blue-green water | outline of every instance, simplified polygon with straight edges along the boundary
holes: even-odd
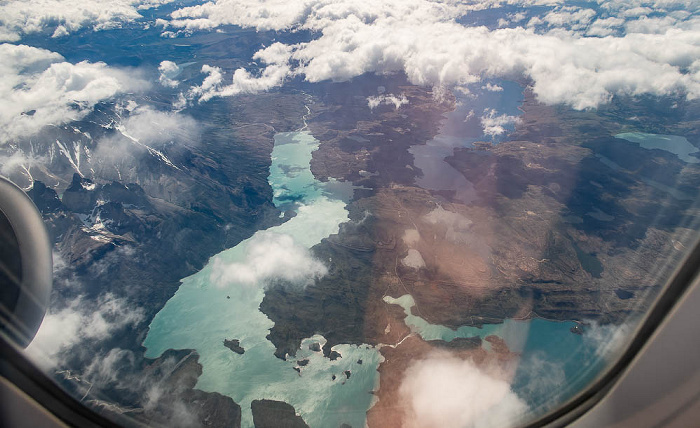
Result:
[[[652,134],[637,132],[631,132],[629,133],[623,133],[615,135],[616,138],[620,138],[640,145],[640,147],[647,149],[659,149],[667,151],[678,156],[678,158],[688,163],[696,163],[700,162],[699,158],[691,155],[700,151],[688,141],[685,137],[673,135]]]
[[[274,323],[258,309],[264,297],[266,280],[278,277],[295,279],[301,285],[323,271],[322,262],[311,257],[307,250],[329,235],[337,232],[340,224],[348,220],[346,201],[351,189],[342,183],[322,183],[314,179],[309,166],[311,155],[319,143],[307,131],[276,134],[269,179],[276,206],[283,210],[294,210],[297,215],[281,225],[261,231],[234,247],[214,256],[201,271],[182,280],[180,288],[153,320],[144,343],[147,358],[156,358],[168,349],[194,349],[199,353],[203,371],[196,386],[200,390],[223,393],[241,405],[243,427],[253,427],[250,401],[257,399],[279,400],[291,404],[311,428],[338,427],[344,422],[355,428],[365,426],[366,412],[372,404],[373,396],[370,392],[378,385],[377,367],[382,359],[377,349],[366,345],[338,345],[333,348],[343,356],[334,362],[308,347],[313,343],[325,344],[325,339],[320,334],[304,340],[295,358],[284,361],[274,356],[275,348],[266,337]],[[502,324],[486,325],[482,328],[464,327],[457,330],[430,324],[410,311],[415,302],[409,294],[396,299],[385,298],[387,304],[400,304],[407,313],[406,324],[426,340],[439,339],[450,341],[457,337],[497,335],[504,339],[512,351],[523,353],[513,379],[513,390],[536,410],[543,403],[550,403],[553,395],[562,398],[588,381],[598,366],[595,343],[568,331],[574,324],[535,319],[528,321],[507,320]],[[238,339],[246,352],[240,355],[223,346],[224,339]],[[296,372],[297,360],[308,359],[308,364]],[[343,374],[350,369],[350,379]]]
[[[532,412],[541,413],[571,397],[584,388],[604,368],[606,361],[600,354],[601,340],[610,339],[612,330],[604,332],[593,340],[587,332],[582,335],[572,333],[571,328],[578,324],[571,322],[551,321],[539,318],[524,320],[507,319],[501,324],[486,324],[481,327],[463,326],[456,330],[440,325],[432,324],[412,313],[411,309],[415,304],[413,297],[407,294],[398,298],[384,297],[385,303],[401,305],[406,315],[405,322],[412,332],[419,334],[424,340],[439,340],[450,341],[459,337],[479,337],[483,339],[490,335],[496,335],[503,339],[510,350],[521,355],[511,386],[513,391],[530,405]]]
[[[252,269],[257,278],[264,277],[265,271],[255,271],[255,266],[247,266],[251,248],[275,236],[287,241],[293,240],[293,251],[311,247],[338,230],[339,224],[347,220],[346,203],[340,198],[336,198],[326,185],[315,180],[309,167],[312,152],[319,144],[308,132],[276,134],[269,180],[274,190],[274,202],[277,206],[295,210],[297,215],[285,223],[258,233],[236,246],[213,257],[201,271],[183,280],[179,289],[152,321],[149,333],[144,342],[147,357],[157,357],[168,349],[194,349],[199,353],[203,371],[196,386],[200,390],[218,392],[231,397],[241,405],[243,427],[253,427],[250,401],[257,399],[279,400],[291,404],[311,427],[329,427],[347,423],[354,427],[362,427],[373,397],[370,393],[376,386],[380,356],[377,350],[369,346],[339,345],[333,348],[343,357],[333,362],[308,348],[313,341],[323,345],[324,340],[320,335],[304,340],[295,358],[284,361],[273,356],[275,347],[265,338],[274,324],[258,309],[264,295],[264,284],[245,281],[233,274],[233,280],[216,286],[226,275],[216,270],[236,265],[243,269]],[[225,338],[239,340],[245,352],[242,356],[222,346]],[[309,363],[298,373],[294,369],[297,360],[308,359]],[[346,369],[352,373],[348,380],[343,373]],[[271,252],[267,258],[275,258]]]

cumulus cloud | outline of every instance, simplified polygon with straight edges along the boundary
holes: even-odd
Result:
[[[575,30],[581,30],[585,28],[597,14],[593,9],[578,9],[574,7],[567,7],[547,13],[541,21],[551,26],[558,27],[566,27]]]
[[[456,21],[473,10],[497,7],[501,3],[493,1],[436,3],[427,0],[343,1],[318,0],[298,3],[279,0],[269,2],[219,0],[174,11],[167,25],[179,29],[193,30],[210,29],[229,24],[266,30],[313,31],[317,36],[311,41],[286,45],[278,42],[254,55],[265,64],[262,71],[254,75],[244,69],[235,70],[232,85],[214,86],[214,90],[193,88],[192,96],[205,100],[213,96],[233,95],[245,91],[265,90],[283,83],[287,77],[300,76],[311,82],[329,80],[344,81],[368,72],[381,73],[404,72],[413,84],[447,87],[463,86],[491,78],[527,78],[533,82],[533,90],[540,101],[551,104],[564,103],[578,109],[592,108],[607,102],[616,94],[678,95],[696,98],[700,95],[700,77],[686,68],[700,56],[700,26],[695,15],[699,7],[688,1],[636,1],[634,7],[647,7],[657,12],[668,9],[673,21],[660,24],[653,31],[617,29],[620,21],[602,21],[596,25],[597,19],[620,18],[616,16],[634,8],[626,7],[619,1],[602,1],[600,17],[592,9],[564,6],[557,1],[512,1],[524,7],[539,4],[550,5],[542,15],[529,20],[533,28],[517,27],[491,30],[486,27],[465,27]],[[680,5],[693,13],[684,16],[676,13]],[[589,28],[595,37],[585,36]],[[610,35],[616,31],[623,32],[617,37]]]
[[[205,64],[200,71],[207,75],[201,85],[192,86],[187,92],[180,94],[180,107],[184,106],[188,102],[194,100],[201,102],[207,101],[214,97],[234,96],[243,93],[255,93],[268,90],[282,85],[286,79],[294,74],[291,68],[287,62],[292,48],[281,43],[275,43],[270,46],[256,53],[252,58],[265,65],[261,72],[254,74],[242,68],[235,70],[229,84],[224,81],[225,71],[218,67]]]
[[[124,299],[107,292],[94,301],[79,297],[69,302],[64,308],[47,313],[40,328],[31,344],[27,347],[26,352],[37,364],[46,369],[54,367],[60,363],[60,353],[86,340],[100,340],[105,339],[117,331],[130,325],[135,325],[144,320],[144,313],[141,308],[135,307]]]
[[[480,119],[484,135],[492,137],[500,136],[506,132],[506,126],[513,126],[519,122],[519,117],[505,114],[499,115],[495,109],[486,109]]]
[[[0,3],[0,41],[19,41],[22,35],[46,31],[52,32],[52,37],[61,37],[87,27],[97,30],[116,28],[124,24],[142,18],[138,10],[160,6],[173,0],[113,0],[109,2],[109,7],[105,7],[105,2],[98,0],[11,0]]]
[[[266,286],[270,281],[279,280],[301,285],[306,285],[323,276],[327,273],[327,269],[322,262],[314,258],[308,249],[295,242],[291,236],[272,232],[258,232],[247,243],[245,258],[243,262],[228,263],[221,258],[215,258],[209,280],[220,287],[229,284],[237,284],[247,286]]]
[[[410,103],[404,93],[399,96],[387,94],[382,94],[375,96],[371,96],[367,98],[369,109],[373,110],[381,104],[392,105],[398,110],[401,106]]]
[[[603,37],[613,35],[622,30],[625,21],[623,19],[612,17],[608,18],[604,18],[595,20],[588,28],[586,32],[587,35],[592,36]]]
[[[160,73],[159,81],[163,86],[170,87],[177,87],[179,84],[179,82],[173,79],[178,76],[181,71],[180,67],[175,63],[171,61],[162,61],[160,64],[158,69]]]
[[[3,77],[0,83],[0,145],[16,138],[31,136],[47,125],[57,125],[80,119],[89,113],[97,103],[111,98],[120,93],[142,90],[147,86],[145,82],[122,70],[112,68],[103,63],[92,63],[85,61],[74,64],[65,61],[61,55],[46,50],[23,45],[0,44],[0,73]]]
[[[503,87],[500,86],[495,84],[487,83],[486,85],[482,86],[482,89],[492,92],[501,92],[503,91]]]
[[[485,370],[478,367],[471,361],[459,359],[444,352],[435,352],[423,360],[414,362],[406,371],[400,387],[400,394],[406,407],[405,426],[412,428],[440,427],[449,428],[478,428],[512,426],[521,420],[528,410],[528,405],[511,390],[509,382],[495,370]]]

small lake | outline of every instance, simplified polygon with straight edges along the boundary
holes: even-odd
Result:
[[[476,88],[468,94],[456,94],[456,108],[447,114],[441,125],[439,134],[425,144],[412,146],[409,151],[414,157],[414,166],[420,169],[423,175],[416,180],[416,184],[424,189],[453,191],[457,200],[468,203],[477,199],[473,185],[460,173],[443,160],[447,157],[451,156],[456,148],[467,148],[477,141],[500,142],[508,133],[498,136],[484,136],[480,120],[486,109],[493,109],[500,115],[518,116],[521,112],[517,109],[523,101],[522,87],[513,82],[499,80],[489,84],[491,89]],[[503,125],[508,132],[514,130],[514,124]]]
[[[524,320],[506,319],[502,324],[486,324],[481,327],[464,326],[454,330],[441,325],[431,324],[422,318],[412,313],[415,302],[411,295],[407,294],[398,298],[384,297],[385,302],[402,306],[406,315],[405,321],[411,330],[426,340],[438,340],[451,341],[456,338],[480,337],[482,340],[490,335],[495,335],[503,339],[511,351],[521,354],[510,388],[530,405],[532,411],[537,414],[545,411],[578,393],[603,370],[608,362],[601,355],[601,347],[614,336],[615,328],[584,327],[583,334],[574,334],[571,329],[579,325],[574,322],[551,321],[540,318]],[[482,342],[487,349],[489,344]]]
[[[652,134],[637,132],[632,132],[628,133],[621,133],[614,136],[628,141],[638,144],[643,148],[648,150],[657,149],[664,150],[674,154],[683,161],[689,163],[696,163],[700,162],[699,158],[691,155],[700,151],[700,150],[691,144],[685,137],[673,135]]]

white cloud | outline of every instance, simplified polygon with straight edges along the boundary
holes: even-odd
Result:
[[[153,8],[170,2],[173,0],[110,0],[108,7],[103,1],[97,0],[11,0],[0,3],[0,41],[18,41],[23,34],[35,33],[53,29],[53,37],[61,37],[77,31],[85,27],[89,27],[95,30],[101,30],[120,27],[124,23],[132,22],[143,17],[138,13],[139,9]]]
[[[54,31],[51,37],[54,38],[58,38],[67,36],[70,34],[66,27],[62,25],[59,25]]]
[[[700,56],[700,27],[686,23],[693,21],[692,15],[680,27],[676,16],[676,28],[666,25],[666,31],[653,34],[626,34],[621,37],[586,37],[583,33],[593,18],[593,10],[558,6],[543,16],[532,18],[552,28],[544,32],[520,27],[491,30],[485,27],[464,27],[455,20],[471,10],[495,6],[497,2],[484,1],[465,5],[460,2],[437,3],[426,0],[346,1],[321,0],[302,2],[278,0],[269,2],[220,0],[180,9],[173,13],[169,26],[191,30],[210,29],[229,24],[266,30],[311,30],[318,36],[311,41],[288,45],[277,43],[255,55],[259,58],[272,57],[270,49],[275,52],[274,60],[269,61],[261,73],[253,75],[243,69],[235,70],[232,86],[216,86],[213,91],[194,88],[192,95],[202,100],[249,91],[265,90],[283,83],[287,77],[302,76],[308,81],[347,80],[367,72],[382,73],[404,72],[413,84],[452,87],[478,82],[488,78],[530,78],[534,83],[533,88],[540,101],[550,104],[565,103],[577,109],[592,108],[609,101],[614,94],[684,94],[691,98],[700,97],[700,82],[695,75],[687,74],[677,61],[689,63]],[[592,32],[604,36],[617,21],[602,21]],[[693,11],[698,8],[687,2],[656,2],[647,7],[658,8],[681,3]],[[600,9],[620,14],[623,7],[614,2],[604,2]],[[513,2],[528,7],[534,2]],[[666,52],[665,58],[652,52]]]
[[[602,9],[625,16],[632,16],[647,15],[653,12],[657,12],[664,13],[668,11],[681,9],[695,12],[700,10],[700,5],[694,0],[599,0]]]
[[[46,158],[32,153],[27,154],[19,150],[6,154],[0,154],[0,173],[6,177],[9,177],[18,171],[24,174],[29,181],[34,181],[31,172],[32,167],[46,163]]]
[[[375,96],[371,96],[367,98],[369,109],[373,110],[381,104],[392,105],[398,110],[402,105],[409,104],[409,101],[404,93],[399,96],[388,94],[382,94]]]
[[[612,17],[609,18],[598,19],[593,22],[588,28],[586,32],[587,35],[592,36],[603,37],[615,34],[616,32],[621,30],[625,22],[623,19]]]
[[[102,175],[108,170],[116,174],[120,181],[138,181],[133,168],[133,158],[139,159],[143,156],[150,156],[174,169],[180,169],[170,158],[168,152],[173,147],[179,146],[194,147],[200,143],[201,129],[197,121],[189,116],[178,112],[159,111],[147,106],[135,107],[131,112],[121,111],[123,115],[120,121],[113,125],[117,132],[99,140],[91,160],[95,164],[100,166]]]
[[[510,20],[513,22],[520,22],[524,20],[527,16],[527,14],[523,12],[520,12],[516,13],[509,15]]]
[[[561,9],[547,13],[542,20],[551,26],[560,27],[567,27],[575,30],[584,29],[597,13],[591,9],[583,9],[567,8],[565,9]]]
[[[294,74],[287,63],[291,51],[291,47],[278,43],[274,43],[269,47],[259,51],[252,58],[266,65],[261,72],[255,75],[241,68],[234,71],[230,84],[224,84],[224,72],[221,68],[204,64],[201,71],[207,75],[201,85],[192,87],[185,93],[181,94],[180,108],[188,101],[194,100],[205,102],[214,97],[220,97],[233,96],[242,93],[254,93],[268,90],[274,87],[281,86],[286,79]]]
[[[31,136],[47,125],[57,125],[82,118],[90,112],[97,103],[111,98],[120,93],[145,89],[147,85],[144,81],[124,71],[109,67],[103,63],[90,63],[85,61],[75,64],[67,63],[59,54],[46,50],[23,45],[0,44],[0,75],[4,76],[0,82],[0,144],[16,138]]]
[[[163,85],[167,87],[177,87],[179,84],[179,82],[173,79],[178,76],[181,71],[180,67],[175,63],[171,61],[162,61],[160,64],[158,69],[160,73],[159,82]]]
[[[700,16],[694,15],[688,18],[680,18],[669,15],[655,17],[640,17],[639,19],[626,21],[624,26],[627,33],[638,33],[664,35],[670,32],[674,33],[681,31],[688,33],[695,34],[700,30]]]
[[[199,139],[199,125],[193,118],[181,113],[166,112],[155,110],[149,107],[137,107],[122,123],[121,128],[132,137],[138,140],[139,142],[152,148],[159,148],[166,144],[173,143],[192,145],[197,143]]]
[[[130,325],[136,325],[144,319],[144,313],[142,309],[132,305],[123,298],[119,298],[110,293],[106,293],[93,302],[80,297],[73,300],[60,310],[47,313],[34,339],[26,349],[27,355],[41,367],[46,369],[54,367],[60,363],[60,353],[85,340],[100,340],[105,339],[118,330]]]
[[[189,98],[199,97],[205,101],[212,98],[212,97],[221,92],[221,88],[223,81],[223,76],[224,72],[218,67],[214,67],[206,64],[202,66],[201,72],[207,74],[207,76],[204,80],[201,85],[190,88],[189,93]]]
[[[506,132],[505,126],[514,125],[520,121],[519,117],[505,114],[498,115],[495,109],[486,109],[481,117],[481,123],[484,135],[492,137],[499,136]]]
[[[473,362],[456,358],[445,352],[435,352],[425,359],[414,362],[406,371],[400,387],[401,397],[406,409],[404,423],[407,428],[426,428],[430,427],[455,428],[478,428],[514,426],[524,417],[528,409],[527,405],[511,390],[509,382],[495,370],[487,371],[476,366]]]
[[[133,352],[119,348],[113,348],[103,355],[96,355],[84,369],[83,377],[89,379],[92,384],[96,384],[100,386],[105,386],[111,383],[119,382],[121,387],[129,387],[135,381],[126,376],[120,376],[120,371],[124,368],[132,368],[135,364],[135,357]]]
[[[638,323],[634,319],[620,325],[608,324],[603,325],[593,322],[584,327],[584,333],[583,337],[586,342],[593,345],[596,350],[596,356],[611,362],[617,360],[621,352],[634,336],[634,328]]]
[[[482,86],[482,89],[493,92],[502,92],[503,90],[504,89],[500,86],[495,84],[487,83],[486,85]]]
[[[161,357],[154,362],[150,362],[144,371],[144,360],[139,354],[127,349],[114,348],[105,352],[101,351],[91,355],[86,355],[85,362],[79,371],[69,373],[78,379],[75,392],[78,397],[83,396],[83,401],[97,407],[104,406],[117,411],[123,409],[118,403],[100,400],[109,391],[120,390],[123,397],[128,396],[130,402],[141,408],[148,416],[155,414],[162,425],[170,427],[190,427],[199,425],[197,416],[206,417],[200,413],[198,403],[191,404],[186,391],[191,390],[188,379],[173,375],[184,360],[173,356]],[[185,392],[184,398],[181,393]]]
[[[241,262],[227,263],[220,256],[214,260],[210,277],[210,281],[219,286],[234,284],[263,287],[273,280],[280,280],[304,286],[323,276],[327,273],[327,269],[322,262],[314,258],[308,249],[295,242],[293,238],[289,235],[267,232],[257,232],[247,243],[245,260]]]
[[[620,15],[623,17],[634,17],[636,18],[649,15],[654,11],[648,7],[632,7],[621,12]]]

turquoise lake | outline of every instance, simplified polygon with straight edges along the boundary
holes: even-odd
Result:
[[[604,329],[596,331],[597,337],[593,340],[588,333],[576,334],[570,330],[578,323],[553,321],[537,318],[526,320],[518,320],[506,319],[502,324],[487,324],[481,327],[473,327],[463,326],[456,330],[440,325],[431,324],[410,311],[415,304],[413,297],[407,294],[396,299],[388,296],[384,298],[385,302],[401,306],[406,314],[405,322],[411,330],[426,340],[439,340],[450,341],[459,337],[479,337],[483,339],[490,335],[497,335],[505,341],[511,351],[521,355],[511,386],[512,390],[530,405],[532,412],[541,413],[574,395],[587,385],[606,366],[606,359],[600,354],[601,346],[613,336],[613,330]],[[482,346],[488,347],[488,342]]]
[[[696,163],[700,162],[700,158],[691,155],[700,151],[688,141],[685,137],[673,135],[652,134],[637,132],[616,134],[615,137],[639,144],[641,148],[650,149],[658,149],[667,151],[676,155],[680,159],[688,163]]]
[[[261,235],[291,237],[296,245],[309,249],[331,234],[337,233],[340,223],[348,220],[345,201],[333,191],[338,185],[320,183],[314,179],[309,166],[312,152],[319,143],[307,132],[276,134],[269,179],[274,192],[274,202],[277,206],[295,210],[297,215],[282,225],[270,228],[213,257],[201,271],[183,280],[179,289],[152,321],[149,333],[144,342],[147,357],[156,358],[168,349],[194,349],[199,353],[203,371],[195,387],[205,391],[222,393],[234,399],[242,407],[242,427],[253,427],[250,401],[263,398],[287,402],[313,427],[340,426],[343,422],[355,427],[364,426],[366,410],[370,407],[377,380],[376,368],[381,360],[377,349],[368,346],[340,345],[334,347],[343,357],[333,362],[308,348],[314,342],[324,345],[324,337],[316,336],[304,340],[295,358],[284,361],[273,356],[275,348],[266,338],[273,323],[258,309],[264,295],[264,284],[227,284],[222,287],[211,283],[212,274],[216,265],[245,264],[247,250]],[[238,339],[245,352],[242,356],[223,346],[223,339]],[[302,358],[310,362],[298,373],[294,368]],[[348,380],[343,373],[349,369],[352,374]]]
[[[270,399],[290,403],[311,428],[337,427],[344,423],[356,428],[363,427],[374,397],[371,393],[378,385],[378,366],[382,358],[377,348],[366,345],[338,345],[333,348],[343,356],[334,362],[309,348],[313,343],[324,344],[326,339],[319,335],[305,339],[295,357],[284,361],[274,356],[275,347],[266,337],[274,323],[258,309],[264,297],[266,272],[250,258],[261,243],[286,242],[295,253],[306,251],[326,237],[337,232],[340,224],[348,220],[347,199],[353,192],[349,186],[337,182],[323,183],[315,180],[309,166],[312,153],[320,144],[307,132],[276,133],[269,178],[274,194],[274,204],[284,211],[293,210],[297,214],[285,223],[256,233],[236,246],[213,256],[201,271],[182,280],[180,288],[153,320],[144,343],[147,358],[156,358],[168,349],[194,349],[199,353],[203,371],[195,388],[206,391],[223,393],[242,406],[242,427],[253,427],[250,403],[256,399]],[[407,314],[406,322],[413,332],[428,340],[439,339],[449,341],[457,337],[485,336],[495,334],[503,338],[511,349],[522,354],[513,382],[513,390],[536,410],[552,403],[552,395],[562,400],[590,380],[602,365],[596,355],[598,341],[587,340],[585,335],[574,334],[569,330],[576,324],[535,319],[526,321],[507,320],[502,324],[486,325],[482,328],[465,327],[455,330],[428,323],[410,312],[414,303],[410,294],[397,299],[385,298],[386,303],[402,305]],[[240,355],[223,346],[224,339],[238,339],[246,352]],[[308,364],[296,371],[297,360],[308,359]],[[248,276],[230,275],[230,266],[237,272],[247,272]],[[353,373],[349,379],[343,374],[347,369]]]

